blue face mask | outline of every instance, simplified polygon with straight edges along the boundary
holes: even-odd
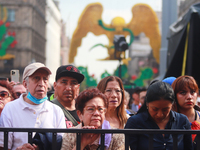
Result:
[[[40,104],[44,102],[44,101],[48,99],[48,97],[47,96],[41,99],[38,99],[34,97],[29,93],[31,92],[28,92],[27,98],[32,101],[32,102],[36,104]]]

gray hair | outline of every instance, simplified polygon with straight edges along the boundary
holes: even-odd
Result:
[[[29,77],[27,77],[24,79],[27,85],[29,84]]]
[[[26,80],[24,81],[28,83],[29,79],[29,77],[26,77],[24,80]]]

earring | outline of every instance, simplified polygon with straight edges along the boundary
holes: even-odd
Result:
[[[147,109],[148,111],[148,107],[147,105]]]

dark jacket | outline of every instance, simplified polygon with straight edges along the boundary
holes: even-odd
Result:
[[[52,150],[52,141],[53,143],[52,137],[53,133],[36,133],[34,137],[32,142],[37,145],[38,145],[39,149],[40,150]],[[59,150],[61,149],[62,141],[62,137],[61,135],[57,135],[56,139],[55,143],[56,141],[56,149],[54,150]]]
[[[129,118],[125,127],[127,129],[159,129],[158,125],[155,123],[149,114],[148,111],[146,111],[133,116]],[[182,114],[171,111],[170,114],[170,119],[165,128],[166,129],[191,129],[190,124],[186,116]],[[162,134],[154,134],[153,137],[153,149],[156,150],[172,150],[173,148],[173,138],[171,134],[165,134],[164,138]],[[141,134],[137,135],[133,134],[135,135],[130,135],[130,146],[132,150],[148,150],[148,145],[149,135],[147,134]],[[186,135],[181,134],[183,135],[178,135],[178,150],[192,150],[193,148],[192,143],[192,139],[190,134],[184,134]]]

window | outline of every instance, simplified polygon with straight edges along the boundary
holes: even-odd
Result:
[[[15,10],[13,9],[8,9],[8,16],[7,21],[10,22],[14,22],[15,20]]]

